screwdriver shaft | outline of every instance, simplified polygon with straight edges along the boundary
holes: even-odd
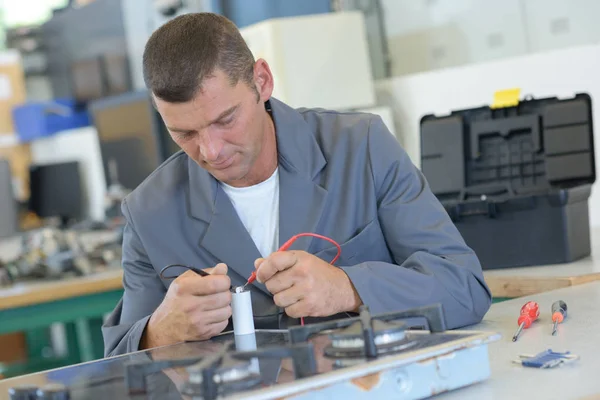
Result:
[[[514,336],[513,337],[512,341],[515,342],[516,342],[523,328],[524,328],[525,322],[522,322],[519,326],[519,327],[516,332]]]
[[[558,323],[558,319],[557,318],[554,322],[553,326],[552,335],[555,336],[557,332],[557,328],[559,321]]]

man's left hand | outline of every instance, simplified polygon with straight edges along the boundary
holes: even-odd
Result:
[[[285,309],[286,314],[293,318],[297,318],[309,316],[316,317],[330,316],[342,312],[356,311],[362,302],[349,278],[343,270],[331,265],[315,256],[303,251],[283,251],[274,253],[265,259],[259,259],[254,263],[257,270],[257,279],[260,283],[264,283],[266,287],[274,296],[274,301],[276,305]]]

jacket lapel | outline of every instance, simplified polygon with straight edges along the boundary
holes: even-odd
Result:
[[[204,236],[201,241],[200,245],[219,259],[244,278],[248,278],[254,270],[254,261],[261,256],[258,249],[239,218],[236,211],[225,192],[218,186],[216,190],[215,209],[212,218]],[[262,289],[266,291],[265,285],[261,285]]]
[[[324,157],[309,126],[299,112],[275,99],[270,99],[270,104],[275,124],[278,144],[280,176],[279,217],[279,242],[280,246],[293,236],[300,233],[315,233],[327,200],[327,191],[316,182],[317,177],[326,164]],[[308,251],[313,239],[307,236],[296,240],[290,249]]]
[[[280,246],[297,233],[315,232],[326,204],[327,191],[316,182],[316,178],[326,162],[310,128],[299,112],[273,98],[266,105],[271,108],[275,123],[279,158],[279,240]],[[260,257],[260,253],[238,216],[236,211],[226,194],[214,178],[190,159],[188,164],[189,176],[188,210],[191,217],[204,221],[208,224],[199,242],[200,246],[226,264],[245,279],[254,271],[254,260]],[[311,238],[299,238],[291,248],[308,251],[312,242]],[[264,285],[254,281],[254,285],[265,293],[270,294]]]
[[[261,256],[253,241],[243,225],[228,197],[212,176],[190,159],[188,162],[189,178],[188,211],[192,218],[203,221],[207,224],[200,232],[199,246],[225,264],[244,279],[248,278],[254,270],[254,260]],[[264,285],[255,282],[255,286],[270,295]]]
[[[295,235],[301,233],[316,233],[317,224],[320,220],[327,198],[327,191],[321,187],[293,172],[282,168],[280,171],[280,217],[279,240],[280,246]],[[290,249],[301,250],[308,251],[313,240],[311,237],[301,237],[296,240]]]

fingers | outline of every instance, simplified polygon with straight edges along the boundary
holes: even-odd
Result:
[[[219,309],[227,306],[231,304],[231,297],[232,295],[230,291],[225,291],[227,292],[222,292],[214,294],[201,297],[203,303],[201,307],[202,310],[207,311]]]
[[[221,322],[209,325],[208,328],[210,333],[209,334],[209,338],[213,338],[212,337],[217,335],[224,331],[228,324],[228,320],[226,320]]]
[[[226,264],[222,263],[220,263],[215,266],[216,267],[203,269],[206,272],[212,275],[227,275],[228,268]]]
[[[230,278],[226,275],[219,275],[201,276],[193,272],[187,271],[172,282],[169,290],[179,296],[188,295],[195,295],[202,296],[229,291],[231,284]]]
[[[279,293],[290,288],[297,282],[297,278],[295,273],[290,269],[283,271],[276,274],[265,283],[267,290],[274,295]]]
[[[260,264],[257,271],[257,279],[261,284],[267,281],[277,273],[288,269],[294,266],[299,260],[299,256],[300,252],[294,251],[282,251],[273,253]]]
[[[199,340],[204,340],[209,339],[223,331],[228,324],[228,320],[231,315],[231,307],[200,313],[196,317],[190,321],[193,326],[195,332],[191,334],[188,340],[192,339]]]
[[[196,324],[202,325],[204,326],[212,324],[220,323],[224,321],[227,322],[231,316],[232,310],[230,306],[226,306],[218,309],[208,311],[204,311],[198,315],[198,319],[196,321],[192,321]]]
[[[255,269],[258,269],[259,267],[265,259],[263,258],[259,258],[254,261],[254,265]]]
[[[226,275],[210,275],[212,276],[203,277],[200,279],[197,285],[191,289],[191,294],[196,295],[201,295],[203,296],[218,293],[225,292],[229,292],[229,288],[231,287],[231,283],[230,278]]]
[[[300,318],[305,317],[309,315],[306,311],[306,308],[301,300],[285,308],[285,312],[289,317],[294,318]]]
[[[304,298],[304,294],[296,287],[292,287],[288,289],[280,292],[274,295],[273,300],[276,305],[282,308],[286,308],[291,306],[295,304]]]

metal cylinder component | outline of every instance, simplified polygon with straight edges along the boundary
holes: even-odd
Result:
[[[37,391],[37,400],[69,400],[70,396],[69,389],[65,385],[57,383],[52,383],[41,387]]]
[[[235,344],[236,351],[242,351],[240,352],[249,351],[253,351],[257,350],[256,333],[253,331],[252,333],[241,335],[234,334]],[[253,358],[249,360],[251,361],[248,370],[256,374],[260,374],[260,366],[258,358]]]
[[[21,386],[13,387],[9,388],[8,393],[9,391],[9,396],[10,400],[37,400],[37,391],[38,387],[34,385],[19,385]]]
[[[255,334],[253,315],[251,296],[251,292],[242,287],[237,287],[232,289],[232,303],[231,301],[234,334],[235,336],[242,335]]]
[[[235,345],[236,350],[241,351],[252,351],[257,349],[256,334],[252,332],[251,334],[239,335],[234,335]]]

